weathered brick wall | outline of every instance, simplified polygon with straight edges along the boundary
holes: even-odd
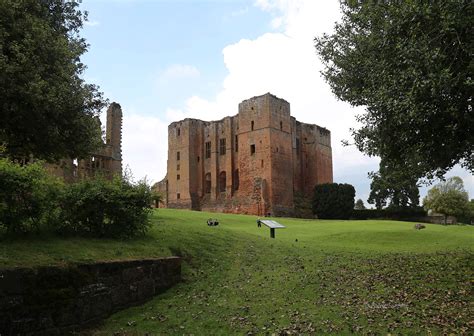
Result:
[[[118,103],[113,102],[109,107],[107,111],[106,140],[102,145],[98,151],[92,153],[87,157],[81,160],[63,159],[55,163],[45,163],[45,167],[49,173],[62,179],[68,183],[83,179],[91,178],[97,174],[103,175],[111,179],[113,176],[122,174],[122,155],[121,151],[122,133],[122,110]]]
[[[329,131],[316,125],[300,123],[290,116],[290,103],[269,94],[242,101],[239,105],[239,114],[216,121],[206,122],[195,119],[186,119],[169,125],[169,146],[167,178],[168,186],[168,207],[263,215],[269,213],[273,215],[291,215],[294,209],[294,197],[295,191],[310,196],[315,185],[321,183],[332,182],[332,158]],[[211,143],[210,158],[206,157],[205,143]],[[219,142],[225,138],[225,154],[221,154]],[[206,175],[210,180],[210,191],[206,186]],[[224,182],[218,177],[226,173]],[[175,155],[180,152],[180,163]],[[177,172],[177,164],[181,168]],[[221,188],[222,183],[226,188]]]
[[[157,294],[169,288],[181,280],[181,259],[177,257],[169,258],[107,262],[102,263],[47,267],[0,269],[0,335],[65,335],[82,329],[98,322],[119,310],[142,303]]]

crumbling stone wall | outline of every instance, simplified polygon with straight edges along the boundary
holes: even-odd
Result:
[[[55,164],[46,164],[46,169],[52,174],[63,179],[66,182],[73,182],[80,179],[89,178],[97,174],[101,174],[109,178],[122,174],[122,153],[121,149],[122,141],[122,110],[119,104],[114,102],[109,107],[107,111],[107,118],[105,140],[102,146],[97,152],[91,153],[88,157],[79,160],[70,158],[61,160]]]
[[[167,171],[167,177],[160,183],[167,186],[166,196],[168,207],[264,215],[292,215],[294,211],[294,193],[310,196],[316,184],[333,182],[331,139],[329,130],[316,125],[302,123],[290,116],[290,103],[269,93],[240,102],[238,114],[218,121],[207,122],[195,119],[186,119],[170,124],[168,128],[168,139],[169,143]]]
[[[167,258],[106,262],[91,264],[84,264],[64,266],[54,266],[31,268],[22,268],[0,269],[0,335],[64,335],[72,333],[94,324],[109,316],[119,310],[142,303],[179,282],[181,278],[181,259],[177,257]]]

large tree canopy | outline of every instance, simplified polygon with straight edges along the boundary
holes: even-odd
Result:
[[[23,158],[33,155],[37,158],[53,160],[63,157],[73,157],[85,155],[96,148],[99,143],[101,134],[97,116],[106,103],[96,86],[85,83],[81,76],[86,67],[80,62],[80,56],[88,49],[85,40],[79,36],[79,31],[87,15],[78,10],[78,4],[74,1],[50,0],[1,0],[0,5],[0,144],[8,157]]]
[[[353,131],[356,146],[367,155],[379,155],[389,166],[404,166],[419,177],[440,177],[458,162],[474,173],[474,119],[473,102],[474,82],[473,43],[474,2],[469,0],[425,1],[390,1],[341,1],[342,22],[336,24],[334,34],[316,38],[316,47],[325,66],[323,74],[337,97],[355,106],[364,106],[367,112],[357,117],[363,127]]]
[[[418,178],[414,177],[412,173],[406,169],[403,169],[399,167],[388,167],[383,160],[380,163],[378,172],[369,174],[372,179],[371,186],[370,184],[371,190],[368,201],[369,204],[374,204],[377,209],[381,209],[387,205],[391,208],[416,208],[419,204],[419,197]]]
[[[446,221],[446,216],[461,216],[470,214],[468,193],[465,191],[462,179],[455,176],[435,186],[429,190],[427,196],[424,198],[423,203],[425,209],[434,211],[445,215],[445,223]]]

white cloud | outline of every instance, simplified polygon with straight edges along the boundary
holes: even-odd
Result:
[[[140,179],[146,176],[148,181],[152,182],[156,182],[165,177],[167,164],[167,150],[168,134],[167,136],[168,123],[156,117],[142,116],[135,112],[134,109],[123,107],[124,116],[123,117],[123,140],[122,145],[123,167],[129,166],[135,179]]]

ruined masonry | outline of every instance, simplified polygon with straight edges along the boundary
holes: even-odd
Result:
[[[301,195],[310,196],[316,184],[333,182],[332,157],[330,131],[317,125],[302,123],[290,116],[290,103],[271,94],[267,94],[242,101],[239,105],[238,114],[221,120],[208,122],[195,119],[187,119],[171,123],[168,128],[168,148],[167,177],[155,185],[155,189],[162,193],[165,207],[249,214],[282,216],[294,214],[294,200]]]
[[[86,158],[78,160],[68,159],[63,159],[55,164],[47,164],[46,169],[52,174],[58,177],[63,178],[65,182],[73,182],[80,179],[89,178],[99,173],[102,174],[108,178],[112,178],[113,176],[122,174],[122,155],[121,151],[122,131],[122,110],[119,104],[114,102],[109,107],[107,111],[106,132],[106,137],[105,142],[101,148],[96,152],[91,154]]]

